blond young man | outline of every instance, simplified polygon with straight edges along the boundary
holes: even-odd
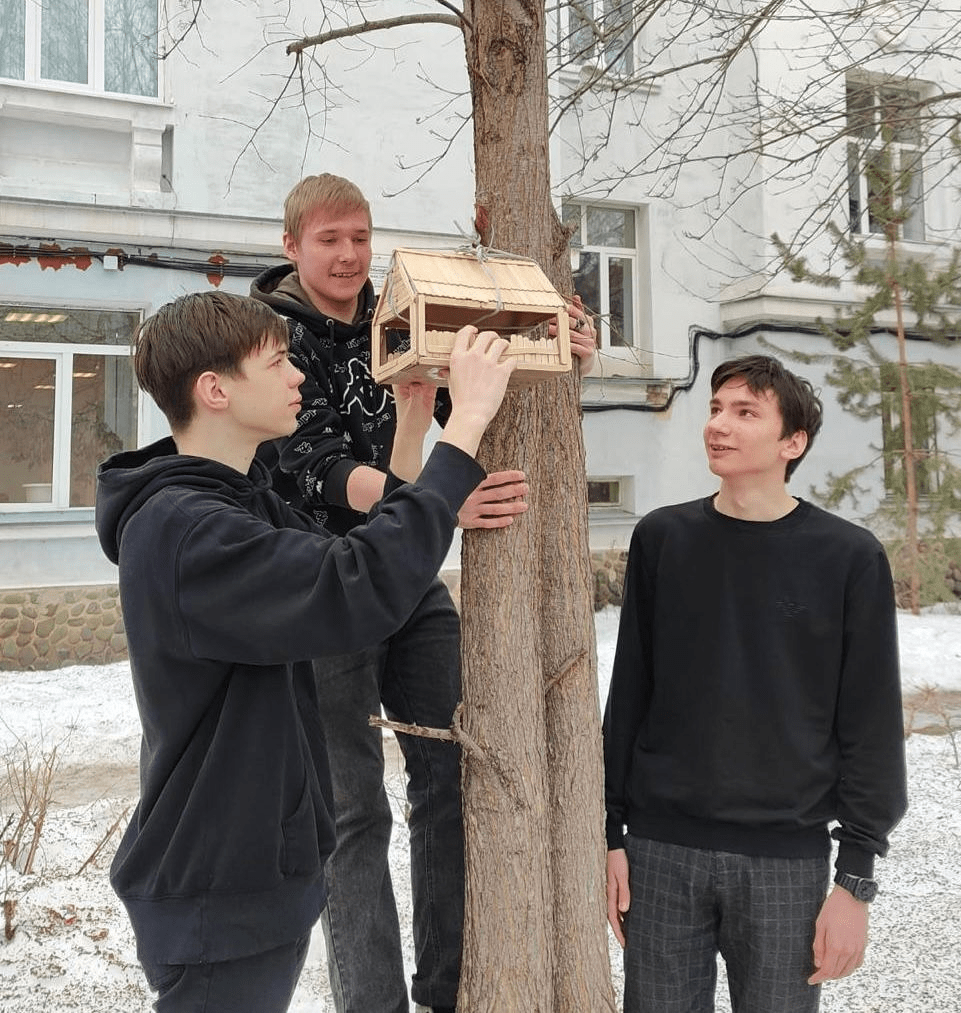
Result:
[[[419,461],[433,398],[414,386],[398,390],[398,430],[384,497],[366,525],[343,537],[334,536],[285,504],[271,489],[268,471],[253,457],[260,443],[295,431],[302,375],[287,357],[287,325],[262,303],[224,293],[203,293],[178,298],[144,323],[136,343],[135,375],[167,417],[173,436],[108,460],[99,469],[95,525],[105,554],[117,564],[135,694],[142,724],[141,797],[111,865],[111,882],[127,908],[158,1013],[281,1013],[288,1008],[304,959],[312,927],[327,899],[325,864],[335,844],[330,779],[314,679],[304,659],[360,650],[397,632],[420,605],[451,542],[458,510],[484,474],[472,459],[484,429],[500,403],[512,365],[500,359],[506,343],[491,332],[459,331],[451,363],[452,411],[444,435],[421,471]]]

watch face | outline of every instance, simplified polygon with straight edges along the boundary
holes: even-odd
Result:
[[[877,882],[871,879],[861,878],[848,874],[839,874],[836,878],[836,883],[848,891],[858,900],[864,902],[870,902],[875,899],[878,889]]]
[[[860,901],[869,902],[873,901],[876,896],[878,888],[876,883],[870,880],[866,880],[862,879],[857,882],[854,892],[854,896]]]

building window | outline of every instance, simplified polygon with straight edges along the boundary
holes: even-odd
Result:
[[[578,262],[573,271],[574,288],[590,312],[597,316],[600,348],[604,350],[633,348],[636,343],[637,326],[635,293],[637,286],[637,244],[636,211],[629,209],[565,202],[562,210],[563,222],[574,227],[570,245],[576,252]]]
[[[937,432],[938,404],[937,392],[928,366],[908,366],[908,381],[911,386],[911,409],[912,439],[915,450],[915,476],[918,496],[936,495],[939,487]],[[906,491],[904,462],[905,454],[902,401],[898,363],[884,363],[881,367],[881,405],[885,490],[887,494],[904,497]]]
[[[562,14],[567,16],[566,32],[562,31],[562,37],[567,39],[566,49],[569,60],[576,64],[593,64],[610,74],[627,76],[635,72],[635,46],[634,3],[623,0],[584,0],[580,4],[562,5]]]
[[[96,466],[110,454],[136,447],[138,394],[130,352],[136,328],[140,321],[139,313],[0,305],[0,469],[0,511],[94,506]]]
[[[158,0],[58,0],[42,3],[31,0],[0,0],[0,77],[38,84],[55,84],[87,91],[153,97],[158,96]]]
[[[591,509],[600,508],[623,509],[623,499],[622,492],[623,484],[621,478],[595,477],[589,477],[587,481],[588,497],[588,504]]]
[[[924,183],[920,113],[922,94],[919,87],[897,82],[874,83],[849,79],[846,88],[846,117],[849,211],[851,232],[857,235],[881,234],[912,241],[923,241],[925,236],[923,197]]]

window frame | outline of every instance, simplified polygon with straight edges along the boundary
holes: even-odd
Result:
[[[558,11],[559,25],[559,36],[562,41],[561,49],[566,62],[574,66],[601,72],[610,77],[621,79],[631,79],[638,71],[638,52],[637,5],[633,2],[626,4],[621,0],[583,0],[582,6],[590,8],[594,25],[600,23],[595,12],[597,5],[601,5],[601,22],[612,13],[610,7],[616,8],[629,5],[631,9],[629,21],[625,22],[623,30],[615,39],[630,34],[630,44],[624,48],[620,58],[613,63],[609,63],[608,48],[603,45],[603,41],[595,36],[588,49],[580,48],[576,40],[580,27],[577,23],[578,12],[571,5],[560,5]],[[625,57],[629,57],[629,67],[618,66]],[[590,26],[585,24],[584,29],[590,31]]]
[[[605,357],[620,358],[636,364],[643,347],[640,306],[642,293],[640,270],[642,265],[641,208],[629,205],[584,200],[576,198],[564,198],[562,202],[561,214],[564,221],[568,221],[567,210],[572,207],[579,207],[579,234],[582,240],[571,249],[579,256],[588,253],[599,255],[598,276],[600,306],[587,308],[596,314],[595,321],[598,337],[598,349]],[[611,344],[609,268],[611,260],[628,260],[631,264],[631,344]],[[587,232],[587,214],[588,210],[632,212],[634,224],[634,247],[603,246],[582,241]]]
[[[162,29],[160,2],[156,0],[157,12],[156,87],[154,94],[145,95],[129,92],[108,91],[105,87],[106,61],[106,0],[88,0],[87,82],[74,82],[42,77],[41,57],[42,45],[41,4],[26,0],[24,32],[24,78],[0,77],[0,84],[18,84],[36,88],[131,101],[158,102],[163,94],[163,63],[160,50]]]
[[[625,511],[625,505],[626,482],[624,476],[604,475],[587,475],[588,493],[588,506],[590,511],[598,511],[602,512],[613,511]],[[591,501],[589,492],[591,484],[596,485],[607,485],[616,486],[617,492],[616,501]]]
[[[926,230],[924,179],[924,148],[921,126],[917,123],[913,128],[918,136],[913,140],[895,137],[884,140],[884,111],[901,96],[914,104],[923,98],[925,89],[917,82],[904,79],[875,79],[849,76],[846,80],[845,95],[845,128],[849,232],[858,237],[886,236],[885,224],[872,222],[869,168],[871,163],[887,155],[897,162],[897,172],[912,172],[908,192],[895,198],[903,208],[913,208],[905,220],[897,224],[896,238],[900,241],[926,242]],[[870,95],[870,103],[853,104],[851,97],[857,93]],[[856,200],[854,193],[855,179],[857,183]]]
[[[51,473],[51,498],[47,502],[0,502],[0,523],[28,515],[59,513],[75,516],[93,511],[93,504],[70,506],[73,429],[74,359],[82,356],[132,359],[133,348],[127,343],[108,344],[44,341],[31,341],[0,338],[0,358],[54,361],[53,439]],[[14,309],[47,312],[65,311],[84,312],[113,311],[137,316],[139,324],[144,319],[141,308],[65,304],[52,301],[40,304],[35,301],[14,303],[3,301],[0,305],[0,315]],[[133,441],[136,446],[144,427],[144,395],[134,382],[135,405],[133,415]]]

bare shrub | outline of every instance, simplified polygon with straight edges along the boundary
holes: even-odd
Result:
[[[83,863],[77,871],[76,875],[80,875],[88,866],[94,863],[108,842],[120,827],[129,812],[130,807],[128,805],[110,826],[97,844],[93,851]]]
[[[914,733],[945,735],[951,746],[956,767],[961,769],[961,748],[958,741],[958,735],[961,730],[957,715],[957,707],[951,705],[951,694],[929,685],[925,685],[904,700],[905,725],[905,739]],[[918,719],[920,715],[929,715],[936,719],[935,723],[918,727]]]
[[[6,779],[3,794],[12,801],[13,815],[7,822],[1,843],[4,860],[23,875],[32,873],[52,795],[54,776],[58,767],[59,743],[48,751],[40,744],[38,753],[23,739],[5,757]]]

